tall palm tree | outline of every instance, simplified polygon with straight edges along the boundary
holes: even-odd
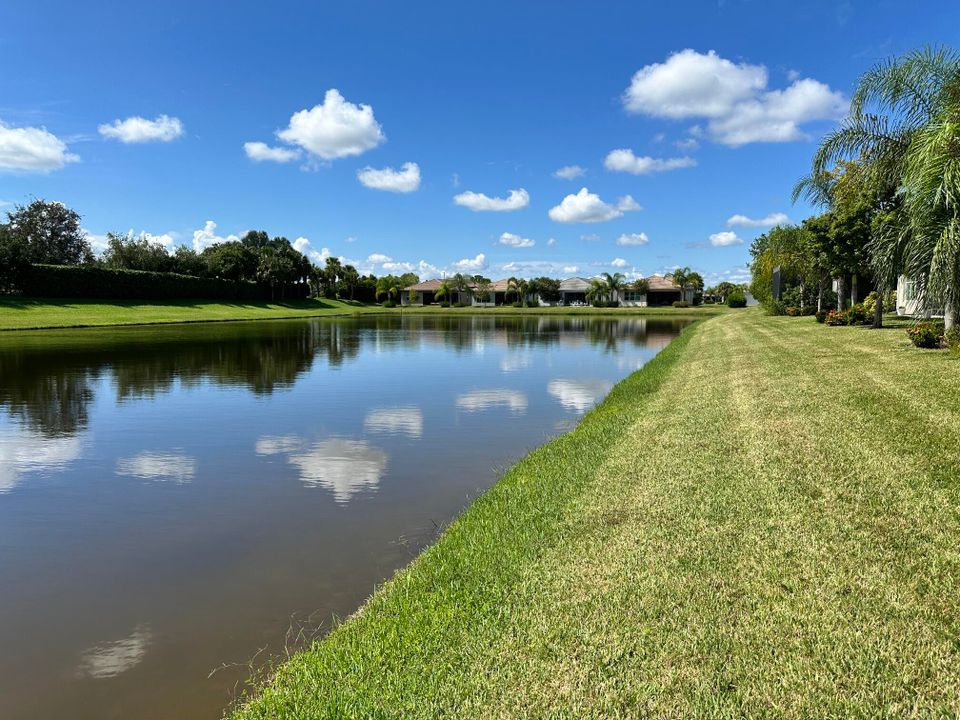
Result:
[[[440,284],[434,295],[435,300],[440,301],[445,299],[449,300],[455,288],[449,279],[443,279]]]
[[[590,286],[586,291],[585,298],[588,302],[593,303],[605,300],[609,291],[607,283],[603,280],[596,278],[591,280]]]
[[[521,278],[512,277],[508,279],[507,286],[507,294],[514,293],[516,294],[518,302],[524,302],[529,291],[529,282]]]
[[[378,300],[385,295],[389,300],[399,295],[401,289],[400,285],[397,281],[398,279],[392,276],[384,276],[378,280],[376,288],[376,297]]]
[[[670,274],[675,284],[679,286],[681,293],[681,300],[683,300],[685,290],[689,283],[689,281],[692,271],[689,267],[686,266],[676,269]]]
[[[604,272],[603,275],[609,294],[609,299],[612,301],[619,298],[626,286],[625,277],[622,273],[618,272],[612,274]]]
[[[470,282],[467,277],[460,273],[456,273],[452,279],[452,283],[453,289],[455,289],[457,293],[457,302],[463,302],[463,295],[470,287]]]
[[[802,196],[820,204],[832,206],[835,200],[829,179],[832,166],[853,159],[863,168],[864,179],[879,199],[868,250],[879,289],[889,288],[901,272],[918,280],[921,300],[928,308],[943,303],[949,307],[947,322],[951,324],[958,304],[958,275],[948,269],[960,260],[960,244],[954,241],[946,203],[949,181],[943,173],[949,170],[951,151],[945,135],[949,135],[951,106],[955,106],[960,88],[960,55],[945,47],[929,47],[878,63],[861,77],[852,99],[850,113],[837,129],[825,135],[815,156],[810,176],[801,180],[794,189],[794,198]]]

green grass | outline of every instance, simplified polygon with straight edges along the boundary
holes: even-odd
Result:
[[[162,302],[146,301],[116,301],[112,302],[76,300],[0,298],[0,330],[14,330],[98,326],[269,319],[350,314],[377,310],[381,308],[334,300],[306,300],[277,303],[257,302],[231,303],[195,300]]]
[[[0,298],[0,331],[102,326],[274,319],[371,313],[401,313],[400,308],[388,309],[379,306],[336,300],[305,300],[282,303],[227,303],[197,300],[163,302],[143,301],[110,302],[100,301],[11,298]],[[555,307],[547,308],[445,308],[430,306],[423,308],[407,308],[402,312],[413,314],[495,314],[502,315],[535,314],[590,315],[598,314],[670,316],[681,317],[705,317],[723,311],[721,306],[685,309],[663,308],[632,308],[610,309]]]
[[[752,310],[727,313],[692,326],[642,370],[623,381],[575,430],[530,453],[463,514],[429,550],[382,587],[359,613],[283,666],[256,698],[236,711],[234,718],[336,718],[954,717],[960,714],[960,364],[946,352],[911,349],[903,329],[828,328],[809,318],[771,318]]]

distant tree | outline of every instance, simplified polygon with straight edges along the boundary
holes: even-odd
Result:
[[[131,232],[126,233],[107,233],[107,248],[103,253],[100,260],[103,265],[110,268],[159,272],[169,272],[173,270],[173,260],[165,247],[149,240],[146,234],[136,236]]]
[[[434,296],[437,301],[450,300],[451,296],[455,289],[453,283],[448,279],[443,279],[435,292]]]
[[[216,244],[204,250],[200,257],[206,263],[208,273],[215,277],[231,280],[256,280],[259,269],[259,259],[258,252],[250,246],[238,241],[231,241]]]
[[[389,301],[398,298],[403,286],[399,277],[392,275],[388,275],[378,278],[376,294],[377,300],[385,296]]]
[[[546,276],[534,278],[531,282],[531,292],[537,295],[546,302],[557,302],[561,299],[560,286],[560,281]]]
[[[470,289],[471,281],[466,276],[460,273],[456,273],[451,280],[451,284],[457,293],[457,302],[463,302],[463,294]]]
[[[474,279],[477,300],[483,303],[489,302],[492,289],[492,284],[491,280],[482,276],[475,276]]]
[[[704,289],[704,281],[702,275],[697,272],[693,272],[688,275],[687,280],[690,286],[698,293],[702,293]]]
[[[605,301],[609,293],[609,288],[607,284],[604,280],[597,278],[593,278],[590,283],[590,285],[585,294],[585,299],[591,303],[596,303]]]
[[[245,246],[255,250],[259,250],[265,247],[271,243],[271,239],[266,231],[258,230],[260,231],[252,230],[244,234],[240,241]]]
[[[418,275],[412,272],[408,272],[403,274],[399,277],[401,285],[405,288],[419,283],[420,279]]]
[[[80,216],[60,202],[48,202],[38,198],[26,206],[18,205],[8,216],[7,232],[11,243],[24,249],[29,262],[65,265],[73,265],[92,262],[93,254],[89,243],[80,227]]]
[[[9,231],[9,225],[0,224],[0,293],[6,293],[16,290],[23,270],[29,265],[29,254],[27,244],[21,237],[17,237]]]
[[[172,266],[172,271],[181,274],[200,277],[207,273],[207,266],[200,254],[191,248],[180,245],[175,250],[171,258]]]
[[[681,290],[681,297],[683,296],[683,292],[689,284],[689,278],[692,272],[689,267],[682,267],[676,269],[670,274],[673,280],[673,282],[679,286]]]
[[[612,274],[608,273],[603,273],[603,275],[608,291],[610,302],[621,295],[626,286],[625,277],[622,273],[617,272]]]
[[[634,280],[631,286],[634,291],[639,293],[643,295],[647,295],[649,291],[649,280],[645,278],[638,278]]]
[[[530,291],[529,282],[523,278],[509,277],[507,284],[507,295],[515,294],[518,302],[524,302]]]
[[[348,264],[343,267],[341,281],[345,294],[352,302],[355,297],[355,292],[360,279],[359,273],[354,266]]]

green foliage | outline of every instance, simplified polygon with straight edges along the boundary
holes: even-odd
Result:
[[[829,311],[824,310],[820,310],[815,312],[815,318],[817,323],[825,323],[825,321]]]
[[[928,321],[917,323],[909,327],[906,331],[912,344],[918,348],[931,349],[940,347],[945,338],[944,328],[942,324],[936,322]]]
[[[634,291],[639,293],[645,295],[649,292],[649,280],[645,278],[638,278],[633,282],[631,287]]]
[[[29,264],[29,256],[28,245],[24,239],[11,233],[8,226],[0,224],[0,293],[12,292],[18,289],[22,272]]]
[[[535,308],[539,307],[539,303],[535,300],[534,299],[530,299],[526,301],[525,306],[528,308]]]
[[[675,308],[687,308],[690,306],[688,302],[683,300],[673,301],[672,306]]]
[[[389,299],[380,304],[385,308],[394,308],[398,305],[397,304],[394,300],[390,299]]]
[[[26,206],[18,205],[8,216],[7,232],[11,240],[21,247],[30,263],[73,265],[92,262],[94,254],[80,226],[80,215],[58,202],[48,202],[38,198]]]
[[[452,306],[456,308],[460,308],[467,307],[467,304],[461,301],[456,301],[458,302],[454,302]]]
[[[530,288],[531,292],[536,294],[546,302],[557,302],[561,299],[560,286],[560,281],[549,277],[537,277],[530,281]]]
[[[175,274],[105,268],[96,266],[75,266],[31,265],[22,273],[21,288],[25,295],[36,297],[69,298],[166,300],[181,299],[262,300],[271,298],[270,288],[256,283],[212,278],[200,278]],[[287,285],[284,289],[286,297],[292,299],[306,297],[307,285]]]
[[[745,308],[747,303],[745,294],[741,290],[737,289],[730,292],[727,297],[727,305],[731,308]]]
[[[516,301],[510,304],[514,308],[521,308],[523,307],[523,303],[519,301]]]
[[[441,301],[437,304],[442,308],[447,308],[451,307],[449,301]]]
[[[867,313],[863,304],[852,305],[846,312],[849,325],[861,325],[869,323],[872,319],[872,315]]]
[[[845,326],[849,324],[849,319],[846,311],[836,310],[831,310],[826,313],[825,320],[825,324],[829,326]]]

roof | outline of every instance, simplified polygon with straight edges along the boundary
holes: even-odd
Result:
[[[562,292],[584,292],[591,287],[590,281],[579,277],[572,277],[561,281],[558,289]]]
[[[680,291],[680,286],[674,282],[672,276],[652,275],[645,279],[649,282],[649,290],[654,291]]]
[[[405,291],[410,291],[423,292],[436,291],[440,286],[442,281],[439,279],[433,279],[425,281],[404,288]]]

